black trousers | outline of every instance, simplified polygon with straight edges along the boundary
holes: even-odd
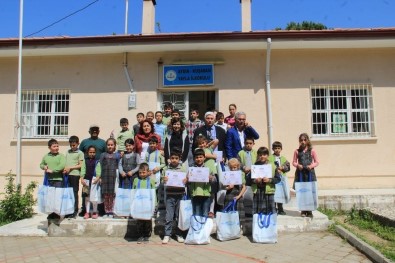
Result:
[[[150,237],[152,232],[152,221],[150,220],[137,220],[136,224],[137,228],[137,230],[139,237]]]
[[[69,175],[68,178],[68,180],[69,186],[73,188],[74,196],[75,200],[74,209],[75,212],[78,212],[79,207],[78,206],[78,196],[79,188],[80,176]]]

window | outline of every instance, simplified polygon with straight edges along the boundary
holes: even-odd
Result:
[[[58,90],[36,91],[31,90],[29,91],[23,91],[21,105],[22,103],[21,118],[21,128],[22,138],[67,138],[68,134],[69,110],[69,101],[70,95],[68,90]]]
[[[373,103],[372,100],[372,84],[345,84],[343,85],[312,85],[311,88],[312,123],[313,135],[317,137],[333,137],[337,136],[344,137],[369,137],[374,136]]]

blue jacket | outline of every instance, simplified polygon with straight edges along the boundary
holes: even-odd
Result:
[[[242,150],[242,146],[240,140],[237,128],[234,126],[227,131],[226,136],[225,146],[227,159],[236,158],[238,157],[238,152]],[[255,140],[259,139],[259,134],[257,133],[255,129],[250,126],[249,126],[244,129],[244,138],[249,137],[251,137],[255,139]]]

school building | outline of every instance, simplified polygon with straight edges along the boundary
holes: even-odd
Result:
[[[142,34],[83,37],[50,37],[28,38],[23,40],[22,115],[22,184],[35,180],[41,182],[42,172],[38,167],[42,157],[47,151],[47,141],[51,138],[59,139],[62,153],[68,149],[68,137],[75,134],[81,139],[89,137],[88,128],[93,123],[100,125],[100,138],[107,139],[112,131],[119,132],[119,118],[128,117],[131,127],[136,121],[136,113],[161,110],[163,103],[169,101],[187,115],[191,108],[198,108],[203,116],[207,108],[213,107],[228,115],[228,105],[235,102],[238,111],[247,112],[247,121],[261,134],[254,147],[269,146],[270,139],[281,141],[284,147],[283,154],[292,162],[293,151],[298,147],[298,135],[303,132],[308,132],[321,162],[316,170],[320,189],[346,189],[395,188],[395,142],[393,134],[395,127],[395,111],[391,106],[395,98],[395,28],[371,29],[339,29],[303,31],[251,31],[250,12],[242,15],[242,31],[236,32],[159,34],[154,32],[155,1],[144,1]],[[4,189],[5,175],[11,170],[15,173],[17,149],[16,137],[18,70],[18,39],[0,39],[0,148],[0,189]],[[249,9],[248,1],[242,0],[242,7]],[[293,178],[293,167],[288,177]]]

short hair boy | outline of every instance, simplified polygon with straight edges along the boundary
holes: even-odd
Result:
[[[126,140],[131,138],[132,140],[134,137],[134,132],[133,130],[129,130],[129,122],[127,118],[121,118],[120,120],[120,124],[121,130],[117,135],[116,139],[116,143],[118,148],[118,151],[122,157],[126,149],[125,146],[125,142]]]

